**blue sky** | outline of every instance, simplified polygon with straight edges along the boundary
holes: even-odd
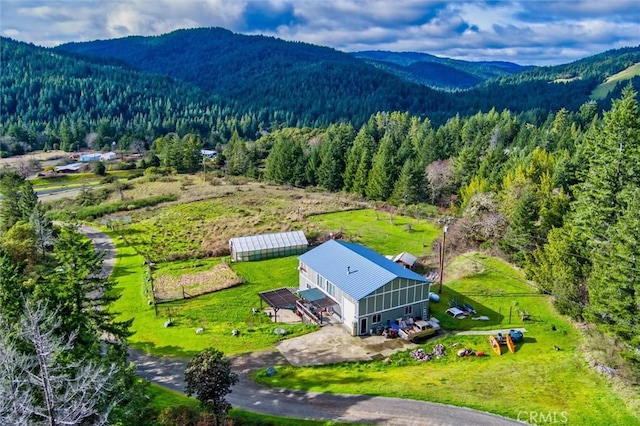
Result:
[[[595,0],[457,1],[449,2],[416,0],[3,0],[0,4],[0,33],[5,36],[43,46],[54,46],[65,42],[115,38],[131,35],[157,35],[181,28],[204,27],[221,27],[243,34],[260,34],[332,47],[341,51],[380,50],[421,52],[464,60],[500,60],[526,64],[543,65],[564,63],[614,48],[640,45],[640,0]]]

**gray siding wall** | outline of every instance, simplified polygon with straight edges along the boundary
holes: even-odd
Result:
[[[309,267],[301,262],[299,266],[299,290],[317,287],[337,301],[339,305],[334,307],[334,313],[342,319],[345,326],[351,331],[355,330],[355,335],[366,334],[372,328],[378,325],[385,325],[405,316],[423,316],[423,306],[428,307],[429,284],[401,278],[397,278],[358,302]],[[353,326],[353,319],[343,318],[343,310],[342,303],[345,298],[355,304],[356,327]],[[362,329],[362,319],[366,320],[366,331]]]
[[[429,283],[424,283],[402,278],[397,278],[366,297],[359,302],[359,308],[360,318],[367,317],[367,327],[372,328],[378,325],[384,326],[404,316],[419,317],[423,317],[423,307],[427,307],[427,316],[428,310]]]

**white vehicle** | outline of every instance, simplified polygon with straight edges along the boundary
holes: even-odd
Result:
[[[446,313],[457,319],[461,319],[466,318],[467,314],[467,312],[455,307],[453,307],[446,310]]]

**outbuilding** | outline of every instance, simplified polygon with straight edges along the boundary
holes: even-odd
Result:
[[[308,249],[308,242],[303,231],[290,231],[286,232],[265,234],[238,237],[229,239],[229,248],[232,261],[251,261],[279,257],[291,256],[303,253]]]
[[[330,240],[299,256],[299,291],[316,288],[335,301],[335,305],[330,308],[333,313],[353,335],[366,335],[372,329],[389,325],[400,318],[411,317],[428,318],[430,280],[408,269],[365,246],[336,240]]]
[[[101,153],[100,160],[103,161],[111,161],[116,160],[117,156],[118,155],[114,152],[112,151],[110,152],[106,152],[102,154]]]
[[[55,172],[64,173],[73,173],[77,172],[88,165],[81,163],[71,163],[71,164],[56,166],[54,167]]]
[[[88,153],[86,154],[81,154],[79,160],[82,162],[96,162],[101,160],[102,153]]]

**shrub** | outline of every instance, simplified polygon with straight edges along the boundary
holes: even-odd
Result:
[[[115,213],[120,211],[124,211],[152,206],[165,202],[174,201],[178,199],[177,195],[170,194],[172,195],[163,195],[131,201],[126,201],[114,203],[95,205],[90,206],[79,209],[74,212],[67,210],[56,212],[51,216],[54,219],[62,220],[71,216],[75,217],[77,220],[94,219],[105,215]]]

